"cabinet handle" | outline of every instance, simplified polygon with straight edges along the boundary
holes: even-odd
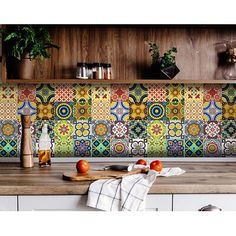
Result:
[[[222,209],[213,205],[209,204],[209,205],[203,207],[198,210],[199,211],[222,211]]]

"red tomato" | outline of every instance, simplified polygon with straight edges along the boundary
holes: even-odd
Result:
[[[147,165],[147,163],[144,159],[140,159],[135,163],[138,164],[143,165]]]
[[[154,160],[156,161],[152,161],[150,164],[150,169],[154,170],[158,172],[160,172],[162,170],[163,166],[162,162],[158,160]]]
[[[89,166],[90,167],[88,162],[85,160],[79,160],[76,164],[76,168],[78,173],[85,173],[89,170]]]

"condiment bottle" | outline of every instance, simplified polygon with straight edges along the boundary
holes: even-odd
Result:
[[[109,62],[108,64],[104,64],[104,79],[107,80],[111,80],[112,78],[112,74],[111,65]]]
[[[33,149],[31,133],[30,129],[31,125],[30,115],[22,115],[21,118],[22,126],[21,149],[21,153],[20,157],[21,167],[26,168],[34,167],[33,153]]]
[[[81,79],[88,79],[88,65],[85,63],[77,63],[77,67],[76,78]]]
[[[39,161],[39,166],[43,167],[44,166],[51,165],[51,152],[50,148],[51,144],[51,140],[48,133],[48,125],[45,123],[44,122],[42,129],[42,133],[39,139],[39,149],[38,153]]]

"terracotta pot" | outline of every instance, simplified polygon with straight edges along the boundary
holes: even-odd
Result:
[[[30,60],[30,59],[26,57],[22,59],[20,60],[22,61],[18,61],[17,66],[17,78],[20,79],[32,79],[34,78],[34,74],[35,60]]]

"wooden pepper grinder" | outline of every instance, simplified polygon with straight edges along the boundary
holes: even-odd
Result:
[[[33,152],[32,143],[32,139],[30,129],[31,124],[30,115],[22,115],[21,118],[22,128],[21,147],[21,156],[20,154],[21,167],[26,168],[34,167]]]

